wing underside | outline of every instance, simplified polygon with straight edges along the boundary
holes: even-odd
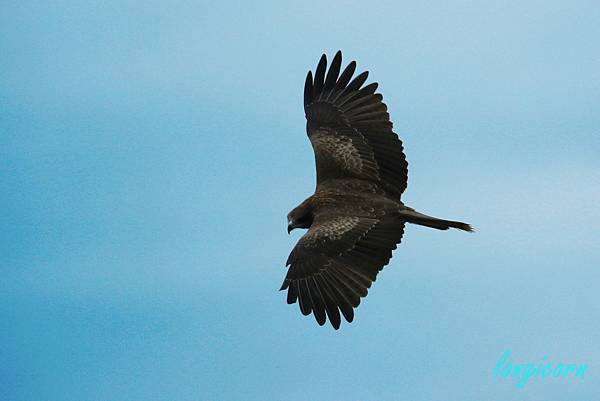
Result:
[[[320,325],[325,324],[327,317],[335,329],[340,328],[340,313],[349,323],[353,320],[354,310],[360,303],[361,298],[366,296],[371,285],[376,279],[377,275],[389,261],[396,246],[401,240],[404,229],[404,221],[396,217],[386,215],[380,217],[330,216],[316,219],[310,229],[299,241],[288,258],[289,269],[281,289],[287,289],[287,302],[290,304],[298,302],[302,313],[306,315],[313,314]]]
[[[307,132],[314,149],[317,169],[317,184],[332,178],[358,178],[377,183],[391,198],[398,199],[406,188],[408,176],[407,163],[402,143],[393,129],[382,95],[375,92],[379,84],[373,83],[363,86],[368,76],[368,72],[364,72],[353,78],[357,66],[353,60],[340,74],[342,55],[338,51],[327,71],[327,60],[325,55],[322,56],[314,75],[309,71],[305,81],[304,100],[305,113],[307,120]]]

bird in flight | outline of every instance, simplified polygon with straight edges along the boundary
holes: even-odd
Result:
[[[342,55],[338,50],[327,70],[327,55],[322,55],[314,74],[308,72],[304,88],[304,108],[307,121],[307,133],[315,154],[317,182],[315,193],[288,213],[288,233],[295,228],[308,229],[292,250],[286,264],[289,268],[281,288],[287,291],[287,304],[298,302],[302,315],[313,314],[319,325],[323,326],[328,318],[335,330],[341,326],[341,315],[350,323],[354,318],[354,311],[384,266],[388,264],[394,250],[401,241],[406,222],[441,230],[452,228],[473,232],[470,224],[431,217],[402,204],[401,195],[407,187],[408,169],[402,143],[393,129],[382,95],[376,92],[378,83],[364,84],[368,76],[367,70],[355,76],[356,62],[352,60],[341,73]]]

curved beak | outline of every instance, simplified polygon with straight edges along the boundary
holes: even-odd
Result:
[[[294,220],[288,219],[287,231],[289,235],[290,233],[293,229],[297,228],[297,225],[296,225]]]

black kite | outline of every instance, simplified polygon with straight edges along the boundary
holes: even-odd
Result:
[[[383,267],[388,264],[393,251],[402,239],[405,223],[411,223],[442,230],[453,228],[472,232],[472,227],[465,223],[434,218],[420,213],[402,203],[400,198],[407,186],[407,164],[402,143],[394,131],[381,94],[376,93],[377,82],[363,86],[368,76],[366,71],[352,79],[357,65],[353,60],[341,73],[341,52],[337,51],[327,72],[327,60],[325,54],[321,57],[313,77],[311,70],[307,74],[304,91],[304,106],[307,123],[307,133],[315,153],[317,179],[316,192],[288,214],[288,232],[295,228],[309,229],[290,253],[286,266],[290,266],[281,289],[287,289],[287,304],[298,302],[303,315],[313,313],[319,325],[325,324],[327,317],[336,330],[341,324],[340,312],[348,322],[352,322],[356,308]]]

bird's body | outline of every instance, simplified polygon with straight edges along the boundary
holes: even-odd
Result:
[[[402,203],[400,197],[407,185],[407,164],[401,141],[393,131],[391,122],[381,95],[376,93],[377,83],[362,86],[369,74],[365,72],[351,80],[356,66],[352,61],[340,75],[341,53],[337,52],[326,75],[326,56],[322,56],[313,78],[310,71],[305,82],[304,101],[308,135],[314,150],[317,170],[317,187],[314,193],[288,214],[288,232],[295,228],[308,228],[307,232],[299,241],[288,258],[289,269],[281,289],[288,289],[287,303],[299,302],[301,311],[305,315],[313,313],[318,323],[323,325],[328,317],[334,328],[340,328],[340,312],[349,323],[353,320],[354,311],[381,269],[388,264],[396,245],[402,240],[405,223],[413,223],[443,230],[454,228],[471,231],[471,227],[465,223],[434,218],[420,213]]]

